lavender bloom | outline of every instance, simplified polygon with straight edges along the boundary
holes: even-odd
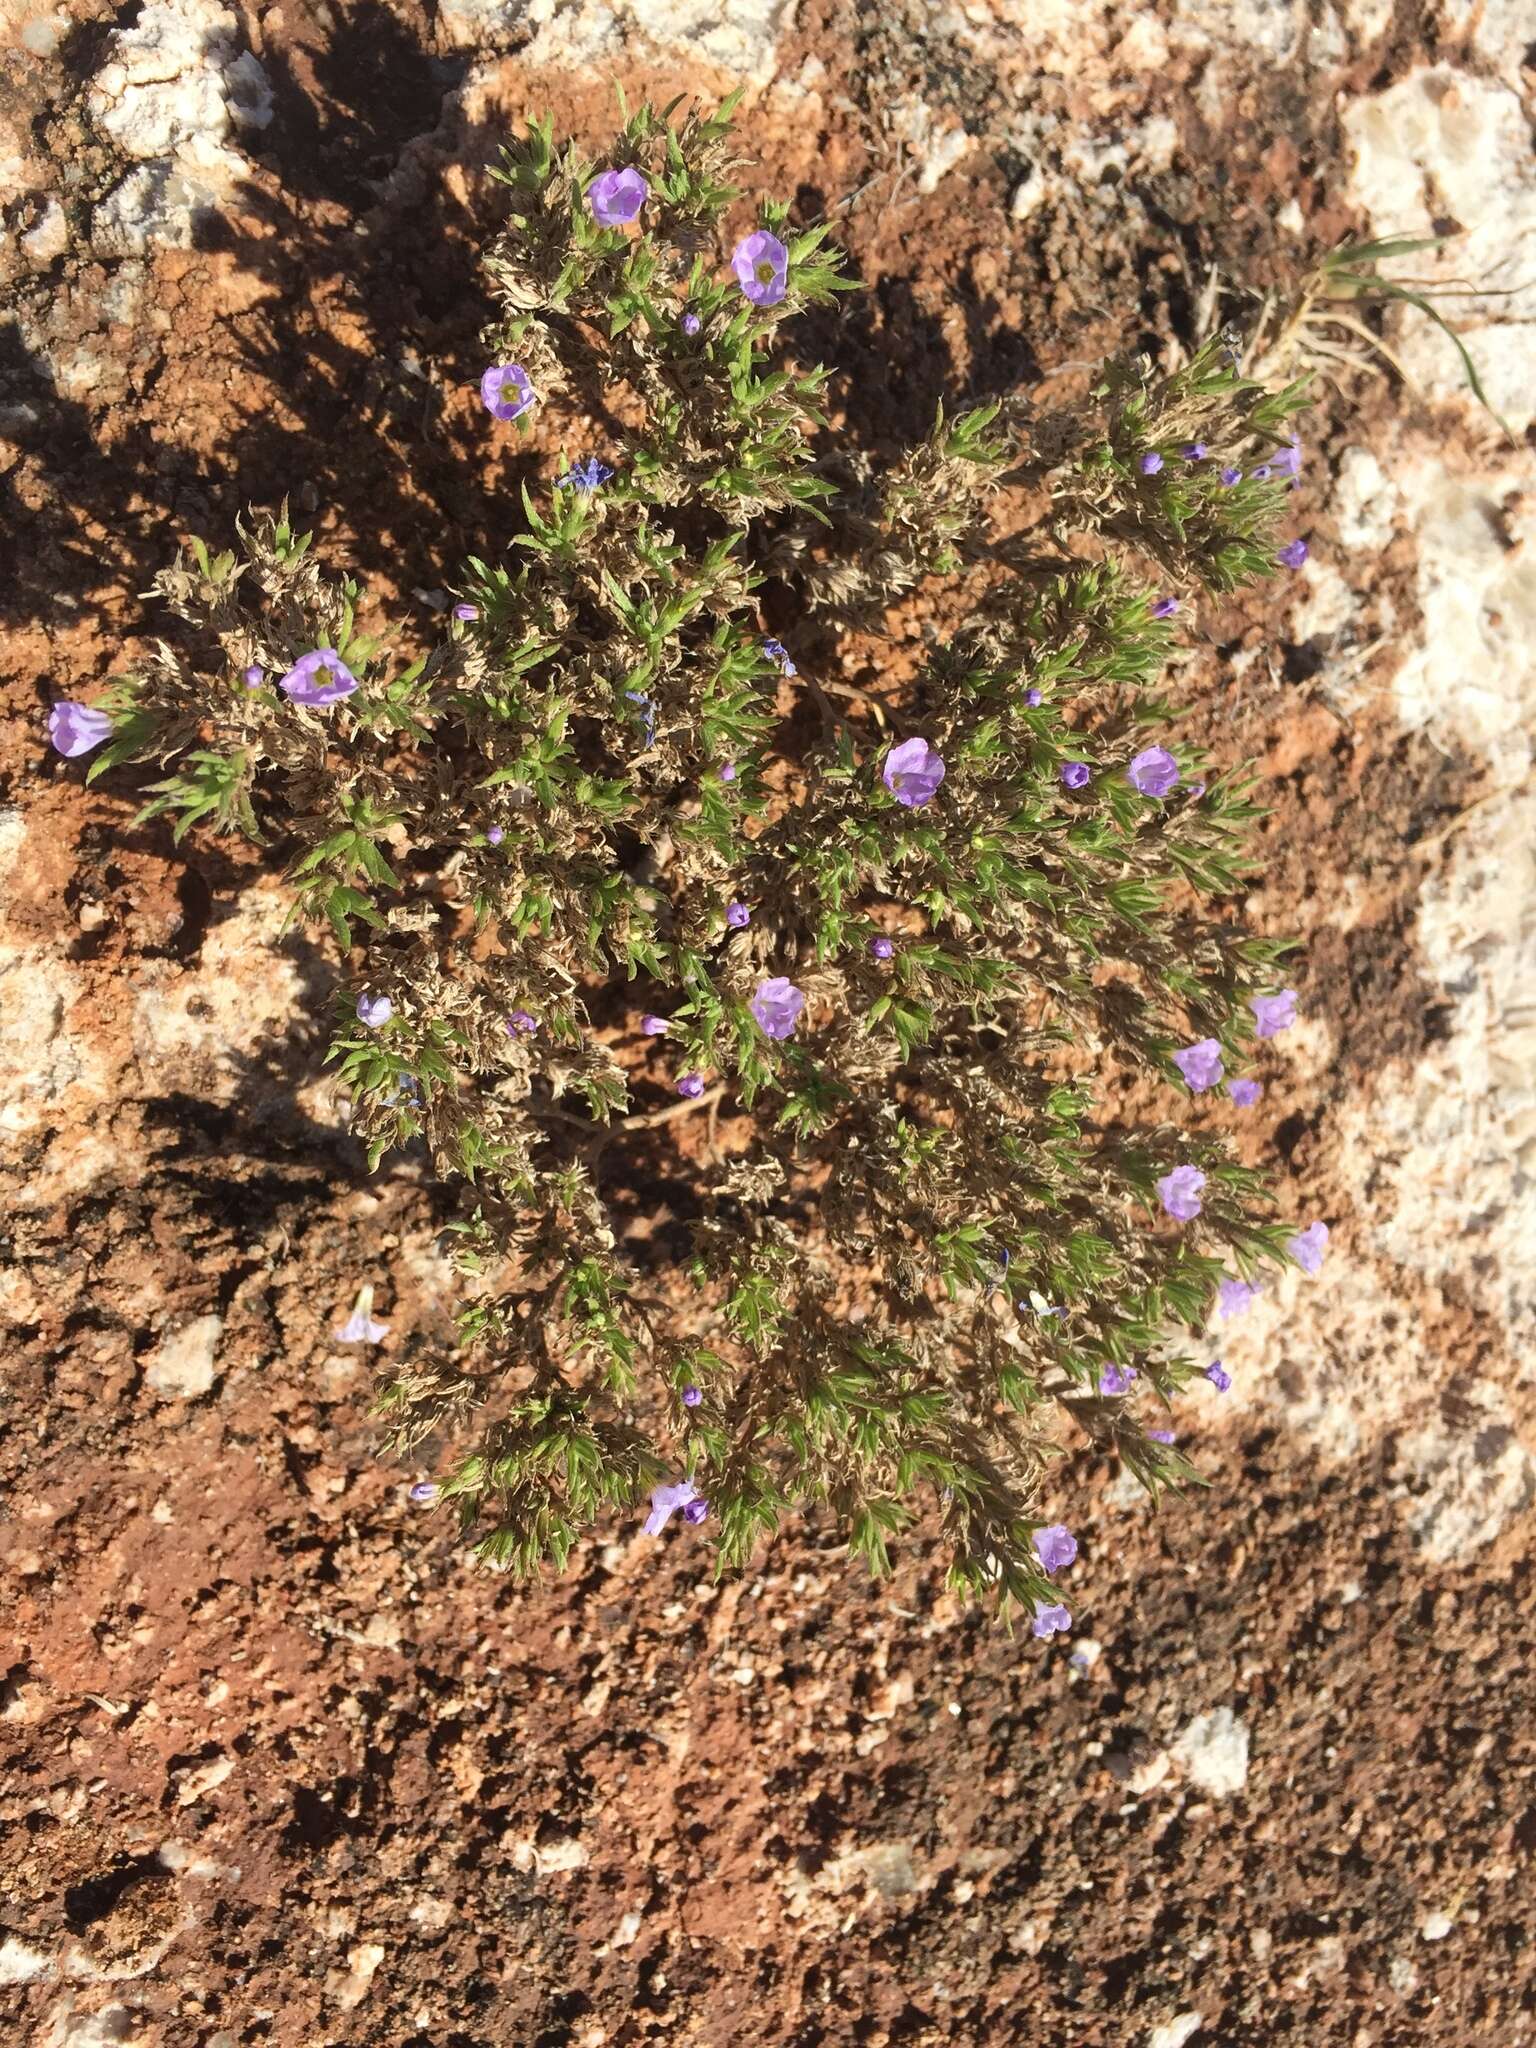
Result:
[[[589,184],[586,195],[592,215],[600,227],[611,228],[627,224],[635,219],[649,195],[648,181],[636,168],[629,167],[602,173]]]
[[[1233,466],[1225,466],[1220,472],[1220,481],[1222,485],[1229,487],[1234,486],[1242,480],[1243,473],[1240,468]]]
[[[727,925],[732,929],[743,929],[751,922],[751,912],[748,906],[738,900],[733,900],[728,906],[725,914]]]
[[[683,1480],[678,1482],[660,1485],[650,1494],[651,1510],[644,1524],[644,1534],[659,1535],[668,1523],[672,1514],[679,1510],[687,1511],[696,1504],[702,1504],[707,1512],[707,1504],[691,1481]],[[696,1521],[702,1519],[702,1515],[690,1515],[686,1518]]]
[[[798,671],[782,642],[775,639],[764,641],[763,650],[764,654],[778,665],[782,673],[788,677],[798,676]]]
[[[880,935],[871,938],[868,943],[868,950],[872,958],[881,961],[888,960],[893,957],[896,949],[893,940],[886,936]]]
[[[1036,708],[1043,702],[1043,692],[1037,687],[1031,687],[1025,693],[1025,704],[1031,708]]]
[[[1188,785],[1188,793],[1192,799],[1197,799],[1205,794],[1207,785],[1203,780]]]
[[[109,738],[113,729],[113,721],[109,714],[75,701],[65,700],[53,704],[49,716],[49,732],[52,745],[65,757],[76,758],[94,749]]]
[[[680,1077],[676,1083],[676,1091],[679,1096],[694,1101],[703,1095],[705,1086],[702,1077],[696,1074],[690,1074]]]
[[[1269,480],[1271,473],[1270,463],[1264,462],[1256,466],[1250,473],[1253,479],[1260,482]]]
[[[499,846],[504,838],[504,829],[498,825],[494,825],[487,829],[486,838],[488,843],[492,846]]]
[[[333,1336],[336,1341],[344,1343],[377,1343],[388,1333],[389,1325],[375,1319],[361,1311],[356,1311],[345,1324],[334,1331]]]
[[[1155,619],[1163,619],[1175,615],[1179,609],[1179,602],[1176,597],[1166,596],[1159,599],[1152,605],[1150,615]]]
[[[1163,469],[1164,464],[1162,455],[1156,451],[1147,451],[1139,458],[1139,467],[1142,474],[1150,476],[1158,473]]]
[[[358,1292],[353,1311],[347,1322],[333,1332],[334,1340],[343,1343],[378,1343],[387,1333],[390,1326],[372,1317],[374,1291],[372,1285],[364,1285]]]
[[[1275,995],[1251,997],[1249,1005],[1256,1019],[1256,1036],[1261,1039],[1268,1039],[1291,1027],[1296,1021],[1296,992],[1292,989],[1285,989]]]
[[[1217,1310],[1222,1320],[1229,1320],[1246,1312],[1263,1291],[1257,1285],[1226,1277],[1221,1281],[1218,1289]]]
[[[688,1503],[683,1510],[685,1519],[688,1523],[696,1525],[700,1523],[706,1518],[709,1511],[708,1501],[701,1496]]]
[[[1191,462],[1198,462],[1205,459],[1209,451],[1206,443],[1196,441],[1185,445],[1181,452],[1185,460]]]
[[[1146,1433],[1149,1440],[1167,1445],[1176,1442],[1175,1432],[1169,1429],[1149,1429]]]
[[[1101,1370],[1098,1383],[1098,1394],[1105,1396],[1118,1396],[1128,1393],[1137,1373],[1134,1367],[1111,1364]]]
[[[518,364],[499,364],[488,368],[483,374],[480,385],[481,400],[496,419],[504,421],[515,420],[532,407],[538,398],[526,369]]]
[[[1326,1247],[1330,1234],[1328,1226],[1321,1221],[1314,1221],[1311,1225],[1288,1241],[1287,1250],[1305,1272],[1312,1276],[1320,1272],[1326,1253]]]
[[[1259,1101],[1263,1092],[1262,1085],[1255,1080],[1246,1077],[1233,1080],[1229,1085],[1228,1092],[1234,1104],[1241,1108],[1251,1107]]]
[[[243,672],[243,681],[246,688],[254,690],[261,687],[265,679],[265,672],[261,665],[253,663],[246,667]]]
[[[666,1036],[670,1028],[670,1020],[654,1013],[644,1013],[641,1019],[641,1032],[648,1036]]]
[[[587,457],[555,480],[555,488],[572,488],[582,494],[591,494],[616,474],[612,467],[593,457]]]
[[[698,314],[687,312],[682,316],[681,325],[684,334],[691,337],[699,333],[702,324]]]
[[[654,743],[656,722],[654,708],[646,692],[630,690],[624,693],[626,699],[641,706],[644,725],[644,743],[648,747]]]
[[[1219,1084],[1223,1076],[1221,1049],[1217,1040],[1207,1037],[1173,1054],[1173,1062],[1178,1068],[1192,1093],[1200,1093]]]
[[[770,232],[760,229],[744,238],[735,248],[731,259],[739,285],[748,301],[757,306],[772,306],[782,301],[786,294],[789,257],[786,245]]]
[[[1034,1530],[1032,1541],[1036,1554],[1044,1570],[1049,1573],[1070,1567],[1078,1555],[1078,1546],[1076,1540],[1064,1525],[1054,1524]]]
[[[776,1041],[791,1038],[806,1001],[804,993],[784,976],[766,978],[761,981],[749,1005],[750,1012],[766,1036]]]
[[[436,1503],[440,1489],[435,1483],[427,1481],[413,1483],[408,1492],[408,1498],[416,1504],[429,1505]]]
[[[702,1402],[703,1397],[702,1392],[696,1385],[688,1385],[682,1391],[681,1399],[684,1406],[690,1409],[698,1407]]]
[[[908,808],[922,807],[932,799],[945,777],[945,764],[937,752],[921,736],[899,742],[888,751],[883,770],[883,783],[899,803]]]
[[[1086,786],[1091,778],[1091,769],[1087,763],[1070,761],[1063,764],[1060,770],[1060,780],[1067,789],[1076,790]]]
[[[536,1034],[539,1027],[536,1019],[524,1009],[517,1008],[510,1013],[506,1020],[506,1030],[509,1036],[521,1036],[530,1037]]]
[[[479,614],[477,607],[468,603],[461,603],[453,606],[453,617],[457,620],[464,622],[472,622],[478,619]]]
[[[1309,550],[1307,542],[1299,538],[1292,541],[1279,550],[1276,559],[1281,566],[1293,570],[1299,569],[1308,558]]]
[[[356,1003],[356,1015],[360,1022],[369,1029],[378,1029],[388,1022],[393,1014],[393,1002],[386,996],[371,997],[364,993]]]
[[[735,762],[730,759],[721,763],[718,772],[720,782],[731,783],[737,778],[737,768]]]
[[[1180,780],[1180,771],[1174,758],[1165,748],[1153,746],[1138,753],[1130,762],[1127,773],[1129,781],[1142,795],[1160,799],[1170,794]]]
[[[1301,465],[1301,450],[1298,438],[1293,438],[1291,442],[1273,458],[1273,467],[1276,474],[1294,479],[1298,478]]]
[[[294,703],[309,707],[326,707],[347,697],[358,688],[357,680],[336,651],[328,647],[314,650],[302,656],[280,680],[279,687]]]
[[[1164,1211],[1177,1222],[1188,1222],[1199,1216],[1202,1208],[1201,1193],[1206,1183],[1206,1176],[1199,1168],[1187,1164],[1177,1167],[1155,1183]]]
[[[1232,1384],[1230,1376],[1219,1359],[1211,1362],[1204,1370],[1204,1376],[1218,1392],[1226,1393]]]
[[[1032,1633],[1036,1638],[1046,1639],[1058,1633],[1067,1632],[1071,1626],[1072,1618],[1069,1610],[1062,1603],[1046,1603],[1037,1601],[1032,1626]]]

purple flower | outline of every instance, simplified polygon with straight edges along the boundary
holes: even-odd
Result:
[[[386,996],[371,997],[365,994],[358,998],[356,1010],[357,1019],[367,1028],[378,1029],[388,1022],[394,1013],[391,999]]]
[[[314,650],[302,656],[280,680],[279,687],[296,704],[311,707],[326,707],[347,697],[358,688],[358,681],[333,647]]]
[[[887,936],[879,935],[869,939],[868,950],[872,958],[881,961],[888,960],[893,957],[896,949],[894,941]]]
[[[1088,764],[1076,761],[1068,761],[1060,768],[1060,780],[1067,789],[1076,790],[1086,786],[1091,778],[1091,770]]]
[[[1294,479],[1298,477],[1301,465],[1301,450],[1298,438],[1293,438],[1290,443],[1273,458],[1273,468],[1277,474]]]
[[[1163,469],[1164,464],[1162,455],[1156,451],[1146,451],[1139,459],[1139,467],[1142,474],[1150,476],[1158,473]]]
[[[1025,692],[1025,704],[1031,708],[1039,707],[1043,700],[1043,691],[1037,687],[1032,687]]]
[[[440,1488],[434,1483],[429,1481],[421,1481],[413,1484],[408,1491],[408,1498],[414,1503],[426,1505],[434,1504],[438,1497]]]
[[[1181,452],[1185,460],[1191,462],[1198,462],[1205,459],[1209,451],[1206,443],[1195,441],[1185,445]]]
[[[702,1077],[696,1074],[688,1074],[679,1078],[675,1085],[677,1094],[685,1099],[694,1100],[703,1095],[705,1086]]]
[[[1043,1639],[1069,1631],[1072,1621],[1070,1611],[1062,1603],[1048,1603],[1037,1601],[1032,1626],[1032,1633],[1035,1637]]]
[[[1261,1039],[1268,1039],[1291,1027],[1296,1021],[1296,992],[1292,989],[1286,989],[1274,995],[1261,995],[1250,998],[1249,1005],[1256,1019],[1256,1036]]]
[[[365,1285],[359,1290],[352,1314],[344,1324],[333,1332],[334,1340],[343,1343],[378,1343],[388,1334],[389,1325],[375,1319],[371,1314],[374,1290],[371,1285]]]
[[[1142,795],[1160,799],[1170,794],[1180,780],[1180,771],[1174,758],[1165,748],[1154,746],[1143,750],[1131,759],[1127,772],[1129,781]]]
[[[1201,1193],[1206,1183],[1206,1174],[1192,1165],[1186,1164],[1177,1167],[1155,1183],[1164,1211],[1177,1222],[1188,1222],[1199,1216],[1202,1208]]]
[[[1263,1092],[1262,1085],[1255,1080],[1246,1077],[1233,1080],[1229,1085],[1228,1092],[1234,1104],[1241,1108],[1251,1107],[1259,1101]]]
[[[1262,1291],[1259,1286],[1231,1278],[1224,1278],[1218,1287],[1217,1310],[1223,1320],[1230,1320],[1244,1313],[1260,1295]]]
[[[683,1404],[686,1408],[693,1409],[701,1404],[703,1397],[702,1392],[699,1387],[690,1384],[683,1389],[681,1397]]]
[[[50,740],[55,749],[66,757],[76,758],[94,749],[109,738],[113,729],[113,720],[109,714],[75,701],[63,700],[53,704],[49,716]]]
[[[771,232],[759,229],[738,243],[731,258],[739,285],[750,303],[760,306],[772,306],[782,301],[786,294],[789,256],[786,246]]]
[[[923,807],[934,797],[945,776],[945,764],[937,752],[921,736],[899,742],[888,751],[883,770],[883,783],[901,805],[911,808]]]
[[[1271,473],[1270,463],[1264,462],[1256,466],[1250,473],[1253,479],[1257,481],[1265,481],[1269,480]]]
[[[659,1536],[673,1513],[679,1510],[688,1511],[696,1504],[702,1505],[707,1513],[707,1504],[691,1481],[684,1480],[657,1486],[650,1495],[651,1511],[644,1524],[644,1533]],[[701,1520],[703,1516],[688,1513],[687,1518],[694,1521]]]
[[[1150,1429],[1146,1432],[1149,1440],[1164,1444],[1171,1444],[1176,1441],[1175,1432],[1170,1429]]]
[[[708,1501],[701,1496],[686,1504],[683,1511],[685,1519],[690,1524],[697,1525],[705,1519],[709,1511]]]
[[[572,488],[583,494],[591,494],[615,475],[613,468],[594,457],[588,457],[570,468],[567,472],[555,479],[555,488]]]
[[[1076,1540],[1064,1525],[1054,1524],[1035,1529],[1032,1540],[1036,1554],[1044,1570],[1051,1573],[1070,1567],[1078,1555],[1078,1546]]]
[[[261,687],[265,679],[265,672],[261,665],[253,663],[245,668],[243,672],[243,681],[246,688],[254,690]]]
[[[1307,541],[1299,538],[1290,542],[1280,549],[1276,559],[1281,566],[1293,570],[1299,569],[1308,558],[1309,551]]]
[[[1192,1093],[1200,1093],[1219,1084],[1223,1076],[1223,1070],[1220,1045],[1214,1038],[1206,1038],[1173,1054],[1173,1062],[1178,1068]]]
[[[641,1019],[641,1032],[648,1036],[665,1036],[670,1030],[670,1020],[655,1013],[644,1013]]]
[[[1218,1392],[1226,1393],[1232,1384],[1230,1376],[1219,1359],[1211,1362],[1204,1370],[1204,1376]]]
[[[494,825],[487,829],[486,838],[488,843],[492,846],[497,846],[501,844],[504,838],[504,829],[498,825]]]
[[[1166,596],[1159,599],[1152,605],[1150,615],[1155,619],[1163,619],[1175,615],[1179,609],[1179,601],[1174,596]]]
[[[1203,780],[1188,785],[1188,793],[1192,799],[1197,799],[1205,794],[1207,786]]]
[[[702,324],[698,315],[692,312],[687,312],[682,316],[681,325],[684,334],[691,337],[699,333]]]
[[[1229,487],[1234,486],[1242,480],[1243,473],[1240,468],[1233,466],[1225,466],[1220,472],[1220,481],[1222,485]]]
[[[649,195],[648,181],[636,168],[629,167],[602,173],[589,184],[586,197],[593,217],[600,227],[611,228],[627,224],[635,219]]]
[[[1318,1273],[1323,1263],[1330,1234],[1328,1226],[1321,1221],[1316,1221],[1288,1241],[1287,1249],[1300,1267],[1311,1276]]]
[[[732,783],[737,777],[737,768],[735,762],[730,759],[721,763],[718,770],[719,780],[725,783]]]
[[[751,912],[748,906],[738,900],[733,900],[727,907],[725,915],[727,925],[732,929],[743,929],[751,922]]]
[[[1104,1396],[1117,1396],[1127,1394],[1138,1373],[1134,1367],[1111,1364],[1101,1370],[1098,1383],[1098,1392]]]
[[[506,1018],[506,1031],[509,1036],[535,1036],[539,1027],[536,1019],[524,1009],[516,1008]]]
[[[464,622],[472,622],[478,619],[479,614],[477,607],[468,603],[461,603],[453,606],[453,617],[457,620]]]
[[[796,676],[798,672],[783,643],[774,638],[764,642],[763,651],[766,656],[777,664],[784,675],[790,677]]]
[[[626,699],[640,706],[644,731],[644,743],[648,748],[654,743],[656,723],[655,710],[647,693],[636,690],[628,690],[624,692]]]
[[[535,403],[537,397],[526,369],[518,364],[498,364],[487,369],[481,378],[480,391],[483,403],[497,420],[508,421],[517,419]]]
[[[775,1040],[786,1040],[792,1035],[806,1002],[804,993],[784,976],[766,978],[760,982],[749,1006],[750,1012],[766,1036]]]

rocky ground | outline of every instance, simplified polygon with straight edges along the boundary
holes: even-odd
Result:
[[[0,2015],[20,2042],[449,2048],[1070,2043],[1072,2048],[1536,2042],[1531,1940],[1536,1060],[1532,296],[1493,297],[1536,276],[1531,23],[1519,0],[987,0],[952,8],[906,0],[457,0],[225,9],[210,0],[0,1],[0,688],[0,1164]],[[1232,1334],[1233,1393],[1193,1425],[1210,1488],[1160,1513],[1079,1449],[1059,1482],[1084,1541],[1070,1641],[1012,1640],[951,1601],[924,1541],[874,1590],[815,1525],[780,1539],[748,1577],[715,1585],[684,1538],[656,1548],[617,1527],[532,1591],[476,1576],[372,1447],[366,1368],[329,1337],[368,1274],[397,1339],[445,1319],[439,1199],[407,1162],[368,1177],[323,1074],[312,1013],[336,970],[324,949],[278,935],[284,901],[258,861],[133,826],[131,780],[82,781],[43,746],[46,702],[91,691],[158,626],[139,594],[185,530],[221,536],[243,504],[286,494],[404,617],[426,615],[450,559],[495,541],[515,467],[488,467],[472,396],[487,153],[508,118],[536,106],[592,139],[610,125],[612,79],[666,95],[747,80],[744,139],[803,220],[831,215],[868,291],[808,338],[839,369],[839,425],[877,450],[925,427],[937,395],[1028,387],[1115,346],[1185,346],[1220,289],[1282,290],[1347,233],[1464,231],[1425,271],[1488,288],[1457,311],[1511,440],[1463,392],[1453,350],[1423,319],[1393,314],[1383,335],[1415,383],[1353,370],[1321,385],[1298,512],[1314,557],[1284,595],[1196,620],[1183,684],[1205,729],[1262,768],[1275,806],[1254,922],[1297,934],[1304,1013],[1250,1125],[1255,1154],[1282,1164],[1287,1207],[1333,1226],[1324,1275],[1275,1288]]]

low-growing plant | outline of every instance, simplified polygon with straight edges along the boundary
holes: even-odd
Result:
[[[1041,1635],[1068,1625],[1054,1582],[1076,1545],[1041,1504],[1063,1412],[1154,1492],[1195,1476],[1168,1425],[1191,1378],[1226,1379],[1199,1334],[1289,1258],[1315,1269],[1327,1230],[1284,1224],[1203,1099],[1295,1014],[1276,943],[1246,934],[1232,914],[1258,814],[1248,772],[1174,736],[1177,708],[1158,688],[1178,641],[1180,591],[1232,592],[1304,557],[1277,536],[1301,453],[1289,426],[1304,393],[1245,379],[1226,336],[1168,375],[1139,360],[1108,363],[1081,404],[1048,410],[1020,397],[938,416],[925,440],[882,469],[827,428],[828,371],[798,364],[786,321],[850,288],[824,226],[796,231],[775,199],[719,262],[721,219],[731,204],[731,102],[711,116],[642,107],[597,164],[534,121],[499,164],[509,213],[486,258],[501,314],[485,337],[487,432],[558,421],[581,457],[527,488],[510,546],[462,564],[444,629],[411,659],[357,624],[365,593],[322,565],[286,515],[252,515],[226,553],[194,541],[156,588],[187,629],[89,706],[54,706],[55,744],[108,767],[160,763],[145,813],[286,848],[296,916],[330,931],[346,965],[330,1052],[370,1161],[416,1147],[464,1194],[449,1240],[464,1287],[452,1356],[416,1344],[384,1371],[378,1403],[394,1451],[455,1445],[415,1497],[453,1502],[482,1559],[523,1572],[566,1557],[583,1526],[646,1502],[653,1533],[678,1509],[735,1565],[791,1512],[821,1502],[874,1569],[920,1501],[941,1520],[956,1585],[1021,1605]],[[629,1220],[662,1200],[675,1222],[642,1242]],[[380,1337],[367,1290],[343,1338]]]

